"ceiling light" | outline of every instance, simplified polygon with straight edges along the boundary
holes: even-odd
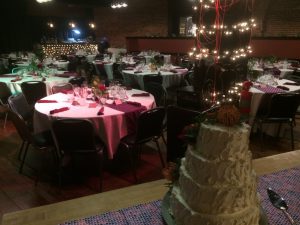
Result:
[[[39,3],[44,3],[52,1],[53,0],[35,0]]]
[[[115,9],[118,8],[124,8],[128,6],[127,2],[125,1],[120,1],[122,0],[119,1],[115,0],[117,1],[112,1],[111,6],[111,8]]]

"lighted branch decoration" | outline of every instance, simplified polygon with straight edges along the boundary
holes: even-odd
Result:
[[[247,57],[252,51],[250,44],[252,31],[256,26],[255,20],[251,16],[252,12],[253,0],[196,0],[194,8],[195,12],[194,19],[197,25],[195,29],[196,41],[196,46],[189,54],[192,58],[199,59],[211,56],[212,58],[213,56],[215,63],[224,58],[229,58],[234,61],[238,59]]]

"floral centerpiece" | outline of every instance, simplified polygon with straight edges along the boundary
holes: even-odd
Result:
[[[108,96],[108,91],[105,85],[105,84],[102,83],[99,77],[95,76],[94,76],[92,80],[92,90],[95,96],[95,100],[98,101],[102,98],[105,98],[105,100]]]
[[[49,73],[49,69],[36,57],[32,57],[29,62],[29,65],[19,70],[19,74],[21,75],[23,74],[27,74],[35,76],[42,77],[44,80],[46,75],[47,76]]]

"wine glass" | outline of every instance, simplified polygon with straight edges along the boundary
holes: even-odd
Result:
[[[126,87],[122,86],[120,86],[119,89],[119,95],[121,100],[123,101],[127,99],[128,99],[128,97],[126,91]]]

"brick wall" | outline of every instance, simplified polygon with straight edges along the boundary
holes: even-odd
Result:
[[[125,47],[126,41],[126,36],[167,36],[168,32],[168,7],[167,0],[128,0],[129,5],[127,8],[119,9],[115,9],[99,7],[94,9],[94,18],[97,25],[96,36],[98,39],[102,37],[107,37],[112,47]]]
[[[254,34],[254,36],[277,37],[300,37],[300,0],[267,0],[261,1],[257,0],[255,4],[254,11],[254,17],[258,18],[258,23],[259,27]]]

